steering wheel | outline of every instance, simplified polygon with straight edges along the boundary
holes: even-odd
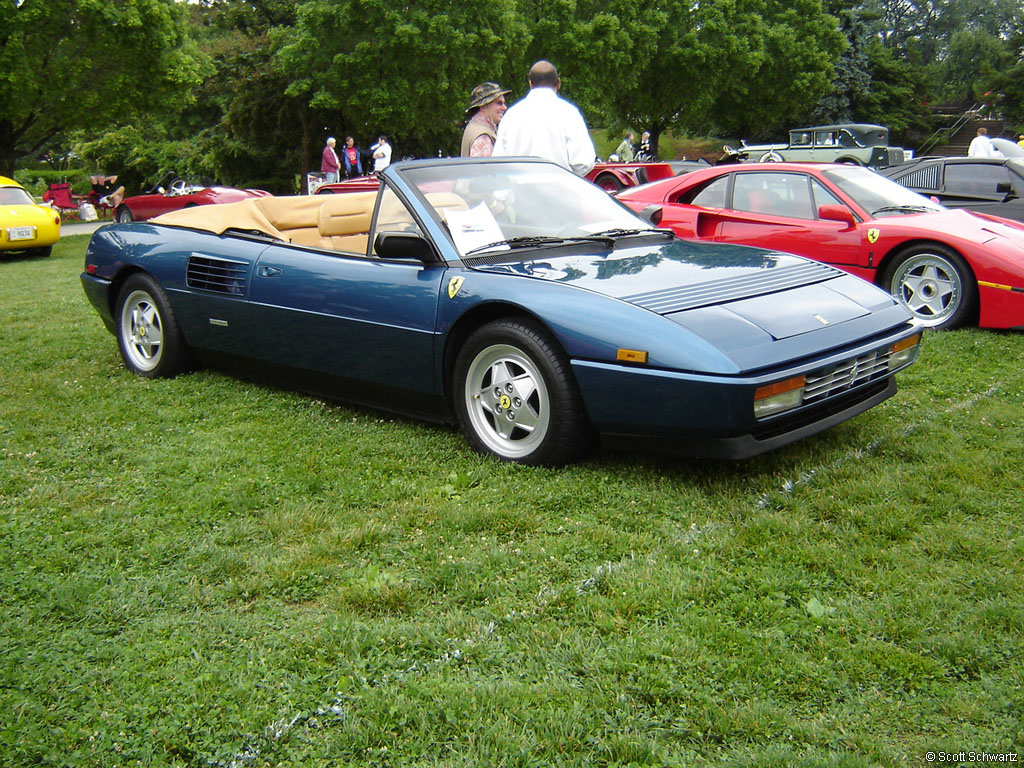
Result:
[[[187,193],[187,183],[182,179],[177,179],[171,183],[169,194],[172,195],[182,195]]]

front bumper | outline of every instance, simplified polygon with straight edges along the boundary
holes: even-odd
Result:
[[[803,365],[750,376],[722,377],[577,360],[571,363],[592,423],[606,444],[641,448],[646,446],[660,452],[712,458],[745,459],[824,431],[875,406],[896,393],[895,373],[911,363],[913,358],[891,370],[884,367],[870,377],[853,382],[818,400],[759,420],[754,414],[754,398],[758,387],[795,376],[837,369],[849,361],[883,349],[917,331],[909,327],[895,335]]]

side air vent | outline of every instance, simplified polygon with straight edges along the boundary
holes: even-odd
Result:
[[[232,295],[243,296],[246,292],[249,267],[248,263],[204,256],[194,255],[189,258],[187,266],[186,283],[189,288]]]

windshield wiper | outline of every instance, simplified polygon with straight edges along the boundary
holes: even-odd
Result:
[[[613,228],[591,233],[589,237],[600,238],[609,238],[614,239],[620,237],[626,237],[640,235],[648,235],[659,234],[671,238],[675,235],[669,230],[652,227],[647,228],[628,229],[624,228]]]
[[[464,255],[468,256],[478,252],[505,246],[512,248],[534,247],[546,245],[553,245],[576,242],[586,242],[593,241],[602,242],[606,241],[607,237],[589,235],[585,236],[520,236],[497,241],[470,249]]]
[[[900,212],[933,212],[935,209],[925,206],[913,205],[896,205],[892,206],[886,206],[878,209],[872,212],[872,216],[882,213],[895,211]]]

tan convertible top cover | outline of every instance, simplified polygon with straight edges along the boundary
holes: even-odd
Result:
[[[285,239],[281,233],[256,204],[265,198],[251,198],[233,203],[197,206],[166,213],[151,219],[152,223],[163,225],[198,229],[220,234],[230,229],[258,231],[276,238]],[[323,200],[317,200],[318,205]]]

